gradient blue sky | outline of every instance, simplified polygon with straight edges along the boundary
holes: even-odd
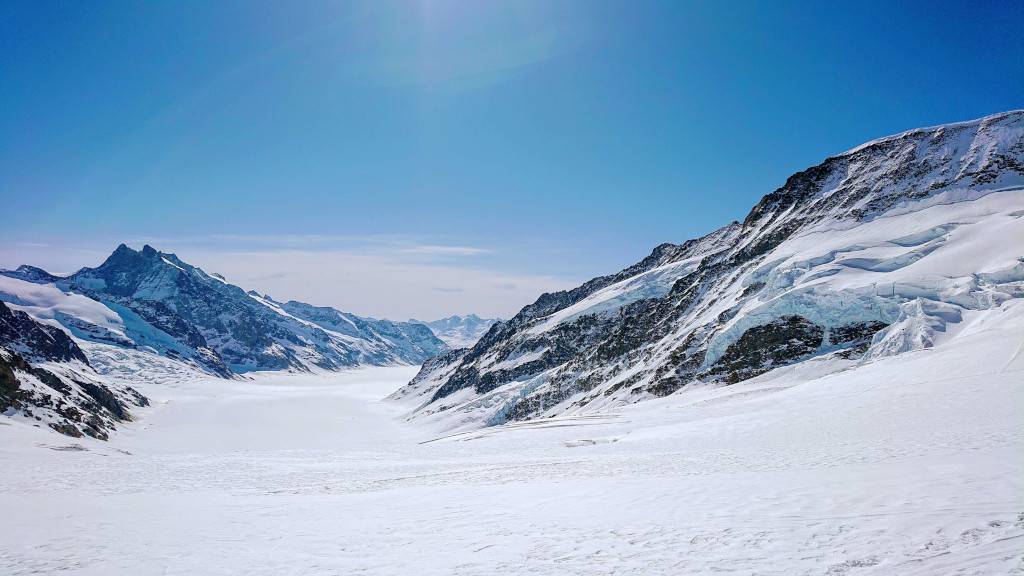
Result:
[[[6,218],[0,232],[0,267],[34,262],[62,272],[97,263],[121,241],[152,244],[248,287],[381,317],[433,317],[456,311],[508,315],[540,293],[621,268],[645,256],[658,242],[681,242],[743,217],[757,199],[782,184],[788,175],[870,139],[916,127],[963,120],[1024,106],[1024,2],[436,2],[246,2],[2,2],[0,17],[0,195]]]

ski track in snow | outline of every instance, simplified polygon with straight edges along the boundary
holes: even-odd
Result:
[[[1024,566],[1024,354],[1024,305],[1012,302],[988,314],[965,318],[961,333],[950,343],[844,370],[782,369],[738,385],[687,388],[675,395],[593,415],[557,418],[448,435],[401,419],[406,406],[379,400],[415,375],[416,368],[373,368],[331,375],[260,374],[251,381],[204,379],[139,382],[139,389],[154,401],[106,442],[66,438],[16,421],[0,428],[1,574],[265,575],[392,574],[711,574],[810,575],[1023,574]]]

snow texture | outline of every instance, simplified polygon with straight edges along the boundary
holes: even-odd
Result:
[[[1013,300],[996,309],[967,311],[947,340],[865,364],[825,357],[781,368],[734,386],[702,385],[664,398],[587,414],[516,423],[452,435],[427,425],[402,423],[400,405],[380,400],[411,377],[416,368],[370,368],[326,375],[260,374],[251,381],[211,380],[209,376],[174,371],[182,365],[151,354],[95,343],[109,353],[167,363],[144,370],[152,379],[136,384],[155,402],[107,443],[85,438],[71,441],[15,420],[0,425],[0,504],[7,529],[0,543],[0,573],[97,575],[462,574],[695,574],[1004,575],[1024,570],[1024,428],[1024,300]]]

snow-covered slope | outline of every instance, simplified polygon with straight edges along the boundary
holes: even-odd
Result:
[[[179,259],[176,255],[158,251],[147,245],[139,252],[122,244],[97,268],[85,268],[68,277],[58,277],[27,265],[12,271],[0,271],[0,298],[40,319],[56,321],[80,340],[109,344],[154,352],[220,376],[255,370],[309,370],[315,368],[331,370],[362,364],[417,364],[443,350],[444,346],[424,325],[370,319],[297,302],[280,303],[265,295],[246,291]]]
[[[76,437],[86,435],[105,441],[118,422],[131,421],[130,406],[148,406],[148,400],[129,385],[113,383],[96,372],[83,351],[61,328],[37,321],[23,311],[11,309],[0,300],[0,414],[38,426],[45,425],[65,435]]]
[[[249,381],[181,381],[139,382],[154,407],[137,411],[141,421],[102,444],[89,438],[69,441],[14,422],[0,426],[0,508],[6,530],[0,545],[0,574],[321,576],[361,575],[491,576],[496,574],[750,576],[1019,576],[1024,566],[1024,357],[1024,298],[990,310],[966,311],[951,337],[930,348],[880,359],[853,370],[842,370],[843,359],[823,357],[779,368],[735,386],[696,385],[679,394],[584,415],[540,419],[448,435],[397,421],[402,405],[379,400],[414,375],[411,367],[370,367],[339,373],[305,374],[262,373]]]
[[[954,333],[966,312],[996,310],[1007,300],[1024,296],[1024,111],[1013,111],[967,122],[911,131],[870,142],[790,177],[784,186],[764,197],[743,220],[681,245],[660,245],[643,261],[617,274],[598,278],[570,291],[543,295],[508,321],[496,325],[472,348],[428,362],[414,380],[393,396],[411,402],[413,419],[436,419],[453,428],[590,411],[672,393],[695,382],[735,383],[783,366],[825,356],[853,367],[908,351],[933,346]]]
[[[425,325],[451,349],[465,348],[473,346],[491,327],[501,319],[481,318],[473,313],[465,316],[455,315],[442,319],[431,321],[410,320],[410,322]]]

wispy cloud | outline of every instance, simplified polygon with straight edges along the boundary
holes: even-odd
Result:
[[[172,251],[181,248],[201,247],[206,250],[236,251],[241,250],[279,250],[344,251],[356,253],[390,253],[396,255],[427,256],[472,256],[494,253],[491,248],[460,245],[450,245],[409,236],[393,235],[328,235],[294,234],[239,235],[225,234],[213,234],[179,237],[152,237],[144,236],[127,239],[127,244],[135,246],[149,244],[162,251]]]
[[[402,253],[413,254],[447,256],[471,256],[484,254],[492,252],[491,250],[482,248],[462,246],[428,245],[419,245],[402,249]]]
[[[389,253],[357,253],[338,251],[273,250],[236,252],[198,251],[178,255],[210,272],[222,273],[229,282],[270,295],[277,299],[292,299],[377,317],[397,319],[416,318],[439,318],[454,314],[475,313],[488,316],[510,317],[523,306],[532,302],[542,293],[570,288],[578,284],[576,280],[540,275],[503,272],[483,267],[465,265],[464,260],[408,259]]]
[[[278,280],[284,278],[286,278],[288,274],[285,272],[273,272],[273,273],[251,276],[245,279],[252,282],[258,282],[272,280]]]

